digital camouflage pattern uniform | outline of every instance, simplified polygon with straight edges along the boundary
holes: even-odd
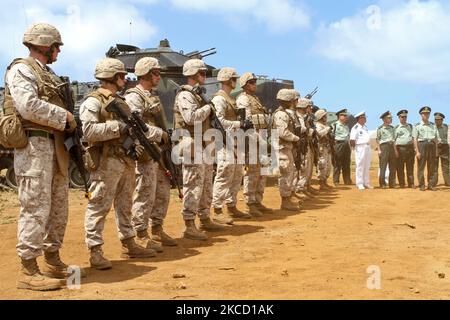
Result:
[[[84,137],[89,144],[91,148],[98,148],[100,155],[100,161],[97,169],[91,171],[90,177],[92,182],[90,188],[91,197],[85,215],[85,221],[86,243],[89,249],[104,244],[102,235],[106,217],[113,204],[119,237],[121,241],[136,237],[131,222],[132,197],[135,184],[135,162],[125,154],[122,144],[125,137],[120,131],[119,121],[104,109],[112,99],[119,99],[108,90],[101,88],[92,93],[82,104],[80,108],[80,118],[82,122]],[[122,100],[121,106],[129,112],[129,106]]]
[[[240,189],[244,172],[244,164],[237,164],[237,148],[234,147],[226,149],[225,145],[223,149],[218,151],[217,158],[217,166],[213,189],[213,197],[212,204],[214,208],[218,209],[223,207],[223,203],[224,201],[229,208],[235,208],[237,204],[237,196]],[[238,121],[237,108],[235,99],[222,90],[219,90],[212,100],[217,111],[217,116],[226,131],[233,131],[240,128],[240,122]]]
[[[133,216],[132,221],[136,232],[147,230],[151,219],[152,226],[162,225],[166,216],[169,204],[171,186],[170,181],[158,164],[147,155],[136,162],[136,186],[133,197],[133,205],[132,210]],[[148,126],[150,141],[160,143],[163,132],[162,128],[158,127],[156,117],[162,113],[162,106],[159,98],[155,93],[136,87],[128,90],[125,96],[126,101],[132,112],[138,112]]]
[[[17,252],[21,258],[27,260],[34,259],[42,254],[42,250],[49,252],[56,252],[62,247],[68,216],[68,155],[64,148],[62,132],[66,126],[67,112],[58,92],[55,88],[61,84],[61,80],[54,74],[52,70],[33,58],[14,61],[6,75],[5,114],[9,107],[15,108],[22,118],[22,123],[29,136],[27,147],[20,149],[15,149],[14,160],[14,168],[18,185],[20,212],[18,220],[18,239]]]
[[[189,131],[191,137],[183,137],[180,143],[181,149],[187,148],[191,148],[191,156],[190,163],[185,163],[190,159],[184,159],[182,171],[183,173],[183,205],[182,214],[185,221],[194,219],[198,215],[200,219],[209,219],[212,199],[213,179],[213,165],[203,161],[199,164],[194,163],[194,138],[202,142],[199,146],[204,146],[203,139],[203,133],[207,131],[210,127],[210,115],[211,107],[204,104],[200,96],[193,92],[194,87],[186,85],[181,90],[175,98],[174,113],[175,129],[184,129]],[[202,127],[197,137],[194,133],[194,123]],[[201,152],[204,150],[195,150],[197,152]],[[182,153],[181,157],[186,157]]]
[[[256,158],[256,163],[250,163],[246,166],[246,170],[244,178],[244,196],[248,205],[257,205],[262,203],[266,182],[266,175],[261,174],[261,170],[267,164],[262,164],[259,155],[259,148]],[[255,116],[259,117],[259,119],[265,119],[265,109],[257,96],[252,95],[242,92],[238,97],[236,101],[238,109],[245,108],[246,110],[246,118],[252,120],[255,130],[254,134],[252,135],[254,144],[256,140],[258,144],[265,143],[259,139],[257,141],[258,131],[261,129],[267,129],[267,120],[260,121],[259,124],[255,123]]]
[[[318,178],[321,183],[325,183],[329,177],[331,173],[332,163],[331,152],[330,148],[331,146],[328,135],[331,129],[329,126],[320,122],[316,122],[316,129],[319,141],[319,150],[318,173]]]

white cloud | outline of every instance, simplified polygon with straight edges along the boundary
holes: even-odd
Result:
[[[411,0],[403,2],[387,9],[380,8],[379,15],[375,6],[352,17],[347,17],[337,22],[322,26],[317,33],[316,50],[324,57],[333,60],[348,62],[370,74],[385,79],[399,80],[423,84],[436,84],[450,82],[450,5],[437,1],[421,1]]]
[[[248,25],[255,22],[255,21],[266,25],[270,32],[280,33],[297,29],[303,29],[309,27],[310,23],[310,18],[304,8],[290,0],[279,0],[275,1],[271,0],[230,0],[226,1],[222,0],[171,0],[172,5],[179,9],[201,12],[209,14],[215,14],[223,16],[226,20],[232,23],[237,23],[241,25]]]
[[[46,22],[54,25],[60,30],[64,44],[58,60],[54,67],[61,73],[70,71],[71,78],[84,81],[93,79],[93,71],[96,61],[103,58],[109,47],[118,43],[129,43],[131,34],[131,44],[147,48],[157,31],[156,27],[145,18],[144,14],[138,10],[138,5],[150,5],[158,0],[132,0],[125,4],[124,1],[114,0],[110,1],[66,0],[58,1],[42,0],[38,2],[26,0],[23,6],[17,1],[8,0],[4,6],[10,10],[3,10],[0,14],[4,32],[0,40],[0,45],[3,49],[0,53],[0,62],[5,65],[14,57],[27,55],[27,50],[21,43],[23,33],[29,25],[35,22]]]

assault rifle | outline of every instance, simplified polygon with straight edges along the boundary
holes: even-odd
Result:
[[[140,116],[138,112],[134,112],[129,115],[121,107],[116,98],[106,107],[106,111],[113,113],[126,124],[127,128],[126,132],[128,136],[124,142],[122,147],[125,149],[127,155],[137,161],[139,157],[136,150],[136,145],[135,141],[137,140],[144,150],[161,168],[167,177],[172,181],[173,177],[171,171],[166,166],[162,159],[162,156],[160,150],[148,140],[145,134],[149,130],[147,126]],[[180,195],[182,197],[181,192]]]
[[[82,133],[82,125],[79,117],[76,117],[77,126],[75,130],[71,133],[65,133],[65,139],[64,144],[66,149],[69,153],[71,158],[74,162],[80,174],[83,181],[85,192],[85,198],[90,199],[88,176],[88,174],[85,168],[83,158],[85,151],[81,141]],[[73,114],[74,114],[75,105],[69,77],[64,76],[60,77],[60,78],[63,83],[61,87],[61,93],[66,106],[67,110]]]
[[[305,99],[307,99],[311,100],[313,97],[318,91],[318,87],[317,86],[314,90],[305,96]]]

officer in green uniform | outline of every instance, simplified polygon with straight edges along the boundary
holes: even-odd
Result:
[[[395,147],[397,162],[396,169],[397,167],[397,175],[400,187],[403,188],[406,186],[405,177],[405,165],[406,167],[406,172],[408,188],[415,188],[414,181],[414,167],[415,157],[413,139],[412,135],[413,127],[411,124],[407,123],[408,111],[406,110],[402,110],[397,113],[400,122],[395,128]]]
[[[351,156],[351,150],[349,142],[350,130],[347,124],[348,116],[348,109],[344,109],[337,112],[336,114],[338,117],[338,121],[333,124],[333,131],[335,139],[336,167],[334,167],[333,180],[334,184],[338,186],[341,172],[342,171],[343,178],[345,185],[352,185],[350,174]]]
[[[427,166],[428,175],[427,179],[428,185],[428,189],[432,191],[436,191],[435,173],[436,169],[436,159],[437,151],[438,133],[435,125],[429,121],[431,111],[430,107],[426,106],[420,109],[420,113],[423,120],[415,126],[413,130],[414,148],[415,146],[416,157],[418,160],[418,178],[420,190],[426,191],[424,170]]]
[[[379,177],[379,184],[381,188],[386,189],[386,169],[389,164],[389,188],[395,188],[396,180],[396,157],[394,145],[395,137],[395,129],[392,125],[392,116],[389,110],[381,115],[380,119],[384,120],[383,123],[377,130],[377,140],[380,170]]]
[[[438,181],[439,161],[440,159],[445,185],[450,187],[450,176],[449,155],[448,132],[448,125],[442,123],[445,119],[445,115],[441,113],[435,113],[435,122],[438,133],[438,152],[436,160],[435,182],[437,186]]]

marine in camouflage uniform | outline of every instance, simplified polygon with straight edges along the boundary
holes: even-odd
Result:
[[[305,119],[310,112],[312,107],[312,101],[308,99],[300,98],[298,102],[295,113],[302,128],[302,133],[306,135],[306,153],[303,158],[301,164],[300,168],[296,168],[297,173],[294,179],[294,184],[297,192],[302,193],[310,197],[313,197],[313,194],[309,192],[308,188],[310,184],[310,180],[312,176],[313,168],[313,155],[312,151],[310,147],[310,142],[312,135],[314,131],[312,128],[308,128],[306,125]]]
[[[394,144],[395,142],[395,129],[392,125],[392,114],[388,111],[381,115],[380,119],[385,123],[377,128],[377,140],[380,170],[379,177],[379,183],[380,187],[384,189],[387,188],[386,183],[386,169],[389,164],[389,188],[395,188],[396,182],[396,156]]]
[[[91,267],[101,270],[109,269],[113,264],[103,256],[102,246],[104,242],[102,235],[106,218],[113,204],[119,237],[122,243],[122,258],[145,258],[155,256],[155,251],[141,247],[134,241],[135,235],[131,221],[132,197],[135,184],[135,162],[125,151],[123,145],[126,138],[126,125],[113,114],[107,111],[106,107],[111,103],[117,103],[126,113],[130,114],[130,108],[122,98],[116,95],[117,91],[122,90],[126,83],[125,76],[127,72],[123,63],[117,59],[105,58],[96,63],[95,76],[101,83],[101,87],[89,95],[80,108],[80,115],[84,136],[89,145],[86,162],[91,172],[90,198],[85,215],[86,244],[90,252],[90,261]],[[143,148],[134,146],[134,148],[139,158],[143,155]],[[156,131],[151,138],[156,139],[160,132]],[[149,131],[149,135],[153,132]]]
[[[266,144],[264,138],[259,138],[261,129],[268,129],[268,118],[264,107],[256,95],[256,89],[257,79],[255,75],[251,73],[245,73],[240,77],[239,81],[243,91],[236,99],[237,109],[246,109],[246,118],[252,122],[253,126],[253,133],[249,135],[250,140],[249,144],[256,144],[258,150],[256,155],[249,155],[249,161],[246,166],[244,181],[244,195],[250,214],[255,217],[260,217],[264,213],[268,214],[273,213],[272,209],[266,207],[262,204],[264,192],[266,184],[266,175],[260,172],[268,166],[268,159],[264,159],[260,154],[259,149],[260,144]]]
[[[327,113],[324,109],[320,109],[315,113],[316,123],[316,127],[319,143],[319,150],[318,173],[318,177],[320,185],[320,189],[322,190],[333,189],[329,184],[328,186],[327,180],[331,174],[332,162],[331,148],[332,146],[330,140],[331,138],[329,134],[331,130],[331,127],[327,125]]]
[[[278,157],[278,164],[280,172],[279,181],[279,189],[282,200],[281,205],[281,210],[295,211],[299,211],[299,205],[292,202],[291,198],[295,192],[294,179],[295,166],[294,165],[293,144],[298,142],[301,138],[294,134],[296,121],[294,117],[296,116],[286,110],[292,110],[297,105],[298,99],[294,91],[289,89],[281,89],[277,95],[277,99],[280,105],[280,107],[274,112],[273,129],[278,131],[279,140],[276,149]]]
[[[14,164],[20,204],[20,212],[18,220],[18,238],[17,251],[22,263],[17,286],[21,289],[40,290],[53,290],[61,288],[61,281],[53,278],[63,278],[67,276],[67,265],[60,260],[59,251],[62,246],[68,217],[68,165],[69,157],[64,147],[64,131],[72,132],[76,127],[73,115],[67,111],[58,88],[63,83],[47,65],[56,61],[61,46],[63,45],[59,31],[51,25],[40,23],[31,26],[24,34],[23,43],[31,51],[28,58],[14,60],[6,72],[5,85],[4,114],[9,115],[15,112],[20,115],[28,140],[25,147],[15,149]],[[44,250],[44,268],[42,274],[35,258],[41,255]]]
[[[207,231],[220,231],[225,228],[211,220],[210,214],[213,186],[213,165],[204,158],[203,149],[206,145],[203,141],[203,134],[211,127],[210,122],[211,105],[205,104],[203,100],[196,90],[203,84],[206,78],[206,66],[202,60],[196,59],[191,59],[186,62],[183,67],[183,75],[187,77],[187,85],[182,86],[175,99],[174,110],[174,129],[187,131],[190,136],[182,136],[179,146],[181,151],[180,155],[183,159],[182,173],[183,175],[183,206],[182,213],[186,228],[184,232],[184,237],[193,240],[207,240],[207,235],[196,227],[195,218],[198,215],[200,219],[200,228]],[[196,131],[194,126],[198,126],[200,130]]]
[[[170,197],[171,182],[169,177],[165,176],[165,171],[150,157],[146,155],[136,162],[136,186],[133,197],[133,205],[132,210],[133,216],[132,220],[137,236],[138,243],[159,252],[163,251],[161,244],[167,246],[176,246],[177,244],[174,239],[164,232],[163,225],[169,205]],[[138,78],[138,82],[137,86],[126,91],[125,99],[132,112],[137,112],[142,119],[147,125],[149,130],[154,138],[151,142],[166,144],[169,143],[164,110],[160,100],[154,88],[158,86],[160,79],[160,70],[161,68],[157,59],[149,57],[144,57],[137,62],[135,68],[135,74]],[[152,239],[148,233],[148,228],[150,220],[152,229]]]
[[[401,188],[405,187],[407,182],[408,188],[415,188],[414,183],[414,167],[415,157],[412,133],[413,129],[413,126],[407,122],[408,110],[402,110],[397,113],[398,118],[399,116],[400,123],[395,128],[395,144],[397,161],[396,165],[397,173],[397,177]],[[407,181],[405,183],[405,166],[406,170]]]
[[[217,158],[217,166],[213,189],[213,197],[212,204],[214,208],[215,216],[215,220],[220,223],[227,224],[233,224],[233,218],[247,219],[252,217],[248,214],[237,209],[237,196],[241,186],[244,173],[244,165],[239,163],[237,155],[239,151],[234,144],[233,146],[224,146],[224,148],[218,151]],[[236,87],[237,80],[239,76],[234,68],[224,67],[219,72],[216,79],[222,83],[222,88],[214,96],[212,101],[217,111],[217,116],[225,130],[230,133],[234,133],[241,128],[241,122],[238,118],[238,111],[235,99],[230,94]],[[223,203],[225,202],[227,206],[227,212],[223,212]]]
[[[436,160],[435,178],[434,179],[437,186],[438,181],[439,161],[440,159],[444,182],[446,186],[450,186],[450,177],[449,154],[448,131],[448,125],[443,123],[444,119],[445,119],[445,115],[441,113],[434,113],[436,126],[438,133],[438,148],[437,152],[438,152]]]
[[[423,120],[414,127],[413,132],[414,145],[416,153],[416,157],[418,160],[418,175],[419,187],[421,191],[426,191],[425,176],[424,171],[426,166],[428,175],[427,179],[428,185],[428,190],[437,191],[435,177],[436,166],[437,146],[439,137],[437,129],[435,125],[429,121],[431,111],[430,107],[426,106],[421,108],[419,112]]]

